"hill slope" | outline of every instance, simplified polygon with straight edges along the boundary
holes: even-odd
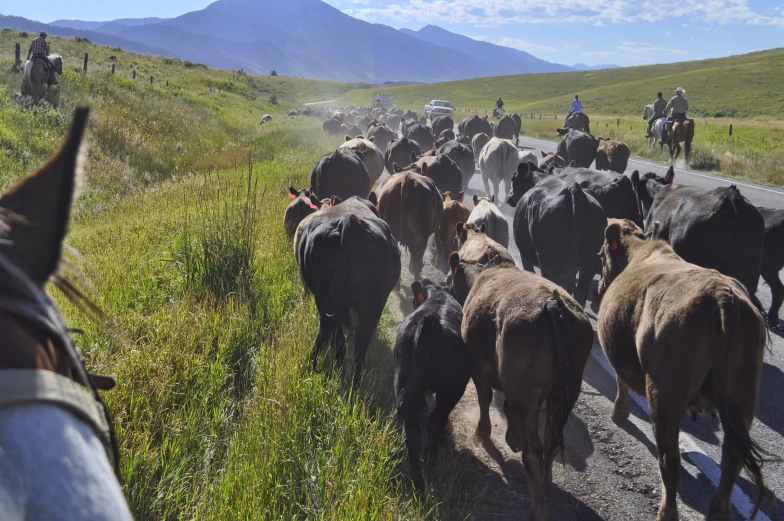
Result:
[[[453,33],[435,25],[427,25],[418,31],[402,28],[400,31],[415,38],[441,46],[458,50],[493,67],[493,75],[552,72],[562,72],[572,70],[570,67],[545,61],[525,52],[515,49],[477,40],[458,34]]]
[[[381,93],[394,94],[396,106],[410,106],[419,109],[433,97],[445,99],[460,107],[491,109],[496,96],[501,95],[510,110],[548,114],[565,114],[575,93],[579,94],[587,114],[620,115],[641,115],[645,105],[654,102],[657,90],[663,91],[668,97],[678,85],[686,88],[692,115],[699,116],[767,117],[784,118],[784,97],[781,93],[781,79],[784,75],[784,48],[729,57],[680,63],[611,69],[482,78],[421,85],[376,89]],[[353,104],[370,103],[372,91],[355,91],[345,96],[341,101]]]

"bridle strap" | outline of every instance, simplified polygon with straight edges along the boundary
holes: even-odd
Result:
[[[39,403],[47,403],[66,410],[83,422],[87,423],[103,444],[107,453],[112,454],[112,444],[110,427],[101,405],[83,388],[70,379],[48,370],[32,369],[3,369],[0,378],[0,409]]]

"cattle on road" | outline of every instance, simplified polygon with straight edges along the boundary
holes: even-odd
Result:
[[[506,194],[504,201],[509,197],[511,185],[511,178],[516,170],[519,161],[517,148],[511,140],[496,138],[492,138],[482,150],[479,156],[479,167],[481,172],[486,194],[495,196],[496,200],[500,200],[500,182],[504,182]],[[490,182],[493,186],[493,191],[490,190]]]
[[[557,146],[557,154],[561,157],[566,160],[567,164],[574,162],[574,166],[588,168],[595,159],[599,142],[594,136],[588,133],[572,129],[558,129],[558,134],[561,138]]]
[[[462,307],[447,291],[429,280],[414,281],[411,286],[414,310],[402,322],[397,332],[394,350],[394,386],[397,413],[404,423],[412,480],[419,491],[425,490],[420,461],[420,440],[421,436],[419,416],[427,394],[434,393],[436,404],[428,419],[425,461],[428,465],[434,464],[438,454],[438,445],[442,438],[450,413],[460,400],[471,376],[471,361],[461,335]]]
[[[768,324],[780,330],[784,329],[779,325],[778,314],[784,298],[784,286],[779,277],[779,272],[784,266],[784,210],[780,210],[758,207],[765,223],[765,233],[764,237],[761,276],[770,288],[772,293],[771,304],[768,314]]]
[[[416,158],[422,155],[422,150],[416,142],[410,140],[406,137],[402,137],[401,139],[392,141],[384,154],[384,163],[387,171],[391,174],[395,174],[394,164],[401,166],[405,166],[416,161]]]
[[[472,150],[470,146],[462,144],[455,140],[451,140],[439,146],[437,153],[439,155],[443,154],[450,158],[458,167],[462,175],[462,187],[464,190],[468,188],[468,185],[475,172],[475,158]]]
[[[602,138],[598,138],[599,143],[595,159],[597,170],[610,170],[618,173],[623,174],[626,170],[631,153],[629,148],[625,143]]]
[[[310,180],[311,190],[320,198],[339,196],[343,201],[354,195],[364,198],[368,196],[372,185],[369,174],[362,160],[362,156],[350,148],[338,148],[338,149],[321,157],[313,167]]]
[[[545,496],[552,482],[552,467],[556,454],[564,449],[563,430],[581,390],[583,372],[593,344],[593,331],[590,321],[579,304],[555,284],[535,274],[516,269],[513,264],[501,261],[499,265],[486,266],[465,262],[454,252],[450,258],[452,274],[452,293],[459,302],[464,301],[462,336],[472,360],[472,378],[476,387],[480,416],[476,432],[480,438],[489,439],[492,426],[489,414],[494,389],[503,391],[505,399],[503,408],[508,424],[505,438],[510,450],[521,454],[528,480],[529,514],[527,518],[533,521],[547,520]],[[539,436],[539,415],[544,403],[547,407],[543,444]]]
[[[435,237],[436,257],[435,264],[436,268],[445,272],[448,267],[448,259],[450,252],[458,250],[457,242],[456,229],[457,223],[464,223],[469,219],[470,213],[468,209],[462,202],[465,193],[462,191],[454,195],[450,192],[444,192],[443,211],[437,232]]]
[[[373,204],[357,197],[353,197],[314,216],[304,229],[297,245],[296,257],[304,284],[314,296],[319,313],[320,325],[311,356],[311,362],[314,367],[320,352],[327,345],[333,346],[339,367],[345,355],[344,327],[354,331],[354,383],[356,387],[360,382],[367,348],[384,309],[388,297],[400,279],[400,256],[398,247],[388,225],[379,217]]]
[[[371,201],[376,197],[378,210],[381,217],[388,225],[396,240],[409,249],[409,270],[415,279],[420,278],[425,253],[429,237],[438,230],[443,210],[442,198],[433,180],[414,171],[406,171],[391,176],[385,179],[376,193],[371,196]]]
[[[361,158],[368,171],[370,177],[371,187],[380,178],[384,170],[384,155],[373,142],[373,138],[367,139],[359,137],[355,139],[351,139],[346,135],[346,141],[339,148],[349,148],[355,151]]]
[[[607,220],[601,205],[590,193],[585,191],[576,183],[568,183],[554,176],[529,171],[528,163],[522,163],[512,178],[513,188],[508,203],[516,208],[514,216],[513,231],[515,242],[520,252],[524,269],[533,273],[535,265],[540,267],[542,276],[566,289],[581,305],[585,305],[591,281],[598,270],[597,255],[601,247]]]
[[[707,268],[715,269],[724,274],[738,279],[744,284],[756,302],[755,296],[761,271],[765,225],[761,214],[751,203],[742,196],[735,185],[707,190],[697,187],[674,185],[674,172],[671,166],[664,178],[650,172],[641,177],[636,170],[632,175],[632,184],[638,197],[645,218],[646,230],[652,229],[654,222],[660,222],[655,238],[666,240],[678,255],[686,261]]]
[[[494,203],[494,197],[479,197],[475,194],[473,198],[474,207],[466,223],[474,225],[479,228],[484,225],[487,236],[508,249],[509,243],[509,225],[505,217]]]
[[[752,301],[745,287],[736,280],[686,262],[665,241],[646,238],[642,230],[630,221],[613,219],[607,227],[602,252],[603,267],[599,290],[602,301],[598,316],[598,336],[603,349],[616,372],[618,389],[612,418],[617,422],[627,421],[630,411],[628,388],[647,398],[658,451],[659,466],[663,490],[657,519],[678,519],[676,498],[680,472],[679,430],[684,412],[718,412],[724,434],[721,465],[721,480],[716,493],[709,505],[706,519],[731,519],[730,494],[739,473],[744,467],[759,490],[758,506],[776,499],[765,486],[761,472],[762,458],[759,448],[750,438],[749,431],[754,419],[766,340],[765,320]]]
[[[639,226],[643,227],[643,219],[638,208],[636,197],[632,183],[628,177],[614,172],[593,170],[585,168],[578,168],[570,167],[562,169],[556,168],[548,170],[559,178],[568,183],[578,183],[584,190],[588,190],[599,202],[604,210],[607,218],[629,219]]]

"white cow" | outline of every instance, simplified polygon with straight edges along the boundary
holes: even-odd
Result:
[[[372,186],[380,177],[384,170],[384,155],[376,145],[371,140],[360,137],[353,139],[347,137],[346,141],[340,145],[340,148],[350,148],[355,151],[359,155],[368,171]]]
[[[482,148],[479,159],[479,167],[481,172],[485,190],[488,196],[494,195],[496,200],[500,200],[500,183],[504,180],[506,196],[504,200],[508,199],[511,188],[511,177],[516,172],[519,161],[518,151],[512,140],[497,138],[493,138]],[[490,192],[489,181],[493,184],[494,192]]]
[[[475,194],[473,197],[474,206],[468,219],[467,223],[479,226],[486,224],[486,235],[506,248],[509,246],[509,226],[507,221],[504,216],[494,203],[494,197],[479,197]]]

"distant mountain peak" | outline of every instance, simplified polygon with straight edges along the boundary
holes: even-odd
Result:
[[[582,63],[579,63],[572,65],[572,69],[583,70],[595,70],[606,69],[619,68],[619,66],[614,64],[602,64],[591,66]]]

